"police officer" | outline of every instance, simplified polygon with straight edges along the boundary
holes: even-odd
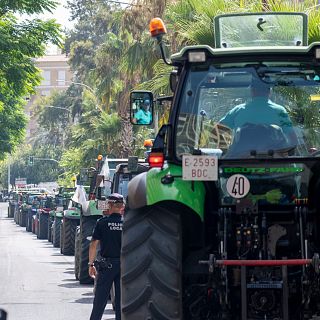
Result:
[[[121,214],[124,207],[124,200],[122,195],[115,193],[108,196],[109,211],[110,215],[102,218],[98,220],[93,233],[89,251],[89,275],[94,278],[97,274],[97,270],[100,273],[97,279],[95,295],[90,320],[101,320],[107,303],[111,287],[114,282],[115,290],[115,306],[116,320],[121,320],[120,301],[120,254],[121,246],[122,224],[122,216]],[[98,243],[100,246],[100,250],[102,258],[99,262],[95,261]]]

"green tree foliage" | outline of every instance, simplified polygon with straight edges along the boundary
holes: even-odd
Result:
[[[83,168],[92,166],[98,154],[109,155],[107,156],[114,157],[119,154],[120,138],[119,131],[120,123],[120,119],[116,113],[109,114],[96,108],[94,101],[90,100],[90,97],[85,97],[83,105],[84,109],[83,114],[78,118],[79,122],[73,126],[71,133],[71,138],[67,149],[65,150],[59,163],[63,171],[59,181],[64,185],[70,185],[71,177],[79,173],[80,169]]]
[[[132,6],[125,8],[107,1],[94,0],[88,1],[69,0],[68,4],[71,9],[73,18],[77,20],[74,30],[70,32],[66,45],[66,51],[70,53],[70,63],[80,81],[91,86],[96,94],[96,100],[105,112],[94,115],[90,114],[91,120],[85,115],[85,125],[76,126],[73,136],[77,144],[81,143],[85,155],[98,150],[97,145],[101,146],[105,153],[112,153],[118,157],[124,157],[137,152],[140,147],[136,143],[140,139],[136,140],[133,135],[133,129],[129,121],[128,107],[129,103],[129,93],[136,85],[152,76],[154,63],[159,59],[158,50],[147,34],[146,29],[150,19],[155,16],[162,16],[167,1],[143,0],[134,1]],[[118,126],[113,134],[107,134],[103,125],[104,121],[108,129]],[[94,139],[85,136],[84,131],[89,129],[91,136],[94,131],[96,135]]]
[[[82,150],[79,146],[78,148],[70,148],[64,151],[61,159],[59,163],[59,164],[62,169],[62,173],[59,177],[58,184],[64,186],[69,187],[73,186],[72,179],[75,175],[79,174],[81,168],[90,167],[91,162],[93,159],[89,161],[83,162],[83,154]]]
[[[17,0],[0,0],[0,8],[1,8],[0,12],[1,16],[9,12],[16,12],[29,14],[42,13],[46,11],[47,11],[51,12],[55,7],[57,3],[55,1],[45,0],[23,0],[25,1]]]
[[[49,41],[60,45],[60,37],[59,28],[54,20],[44,21],[37,19],[19,22],[13,13],[26,13],[28,14],[39,13],[55,8],[55,1],[43,0],[40,1],[36,0],[22,1],[14,0],[1,0],[0,5],[0,74],[1,78],[0,89],[0,122],[1,126],[0,141],[0,158],[4,157],[6,153],[11,152],[15,146],[23,140],[26,121],[23,110],[25,102],[24,98],[34,92],[34,87],[39,84],[40,76],[37,68],[35,67],[33,59],[43,55],[45,51],[45,46]]]
[[[35,149],[30,145],[24,145],[15,152],[14,158],[13,156],[0,163],[0,185],[6,189],[8,177],[7,173],[8,163],[10,163],[11,174],[10,175],[10,181],[13,186],[15,182],[15,178],[27,178],[27,183],[33,184],[37,184],[40,182],[46,182],[57,181],[62,172],[57,162],[45,160],[36,160],[36,158],[60,159],[62,150],[58,147],[54,148],[51,146],[42,146]],[[29,156],[34,156],[35,158],[33,166],[29,166],[28,163]]]
[[[265,2],[258,0],[242,0],[238,1],[222,0],[186,0],[182,1],[172,1],[167,4],[164,14],[164,20],[168,29],[168,34],[165,38],[172,53],[178,51],[184,46],[189,45],[208,45],[214,48],[214,36],[213,20],[216,15],[227,13],[246,12],[259,12],[263,11],[280,12],[304,12],[308,14],[309,24],[308,31],[309,43],[317,41],[320,37],[320,31],[319,27],[320,17],[320,11],[318,10],[317,1],[313,0],[306,0],[302,2],[292,1],[269,0]],[[168,81],[171,68],[158,61],[152,65],[152,78],[139,85],[139,89],[143,88],[151,90],[158,94],[164,94],[168,92],[169,88]],[[139,64],[138,60],[131,59],[129,64],[133,70],[135,66],[135,61]],[[283,32],[288,32],[290,28],[284,28]],[[144,42],[149,41],[145,39]]]
[[[50,97],[44,97],[38,100],[34,106],[34,114],[37,118],[39,123],[41,124],[37,129],[32,142],[35,148],[44,144],[48,144],[54,146],[61,145],[65,145],[66,136],[69,131],[72,124],[72,116],[71,114],[72,110],[69,103],[70,98],[66,92],[59,92],[57,91],[52,93]]]
[[[309,42],[313,42],[319,39],[320,32],[319,25],[320,13],[317,6],[317,0],[291,1],[268,0],[266,5],[263,6],[263,1],[259,0],[242,0],[238,1],[222,0],[186,0],[174,2],[166,8],[165,18],[168,23],[168,29],[175,32],[175,36],[174,43],[178,49],[186,45],[207,44],[214,48],[214,35],[213,20],[215,16],[226,13],[247,12],[259,12],[263,11],[280,12],[304,12],[308,14],[309,24],[308,33],[309,31]],[[287,30],[282,31],[287,33]]]

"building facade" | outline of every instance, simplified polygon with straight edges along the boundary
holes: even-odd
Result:
[[[36,65],[41,71],[42,81],[40,85],[36,89],[36,94],[30,97],[26,106],[25,110],[27,115],[29,119],[26,136],[27,141],[31,141],[37,129],[37,121],[36,117],[32,114],[32,107],[37,99],[41,97],[49,96],[52,92],[57,90],[60,91],[66,90],[69,86],[72,79],[72,74],[70,68],[68,64],[68,57],[62,54],[57,54],[53,55],[49,55],[36,59]]]

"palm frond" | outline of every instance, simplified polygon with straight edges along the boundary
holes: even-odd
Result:
[[[162,60],[158,60],[155,64],[153,68],[154,76],[151,80],[144,82],[136,87],[138,88],[136,89],[143,89],[152,91],[156,94],[159,95],[166,94],[170,94],[171,91],[169,85],[169,78],[172,67],[169,66],[165,64]]]

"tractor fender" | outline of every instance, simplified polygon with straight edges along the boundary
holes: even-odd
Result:
[[[146,186],[147,172],[144,172],[134,177],[128,184],[128,190],[129,208],[132,209],[137,209],[143,207],[147,205],[147,200],[146,196],[147,196]]]
[[[181,166],[171,164],[167,164],[162,168],[153,168],[146,172],[142,173],[135,177],[129,182],[128,189],[129,208],[136,209],[149,205],[153,205],[163,201],[176,201],[190,208],[199,215],[202,221],[204,216],[205,188],[203,182],[199,181],[186,181],[182,179],[182,170]],[[173,177],[173,179],[164,179],[167,177]]]

